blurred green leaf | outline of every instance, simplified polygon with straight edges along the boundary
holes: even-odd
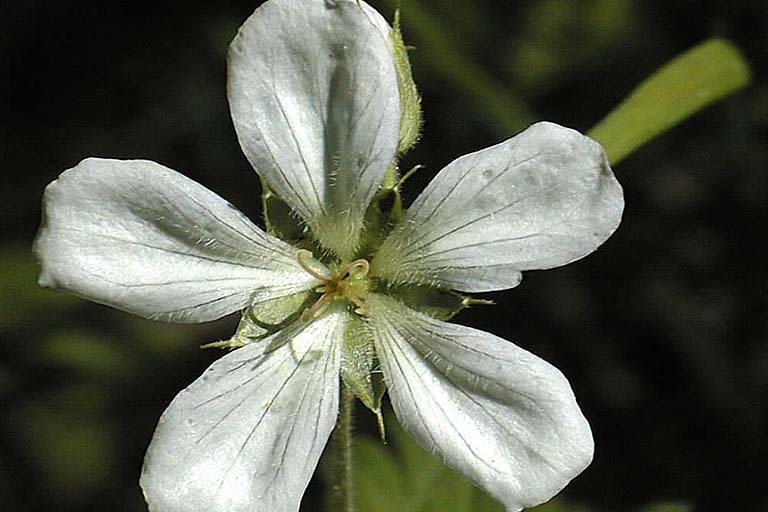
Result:
[[[750,82],[751,74],[749,65],[736,47],[724,39],[711,39],[685,52],[672,60],[639,85],[623,102],[590,131],[589,135],[605,147],[610,162],[614,165],[640,146],[703,108],[745,86]]]
[[[464,477],[441,463],[437,458],[420,447],[401,429],[398,422],[390,414],[387,418],[387,431],[393,442],[390,446],[366,437],[355,440],[356,494],[358,509],[367,512],[503,512],[503,506],[471,483]],[[556,500],[528,510],[532,512],[590,512],[587,508]],[[646,512],[689,512],[684,510],[672,509],[668,511],[661,509]]]
[[[438,459],[421,448],[404,433],[397,422],[388,416],[387,431],[393,441],[390,446],[370,439],[360,439],[356,441],[357,487],[358,508],[367,512],[443,512],[447,510],[454,512],[502,512],[504,507],[475,487],[465,478],[441,463]]]
[[[117,374],[129,372],[134,367],[131,355],[121,349],[121,344],[82,331],[68,331],[66,332],[57,332],[44,343],[41,349],[43,359],[65,369],[69,372],[76,372],[90,376],[113,377]]]
[[[471,484],[468,480],[441,463],[438,459],[421,448],[401,429],[398,423],[389,416],[387,429],[393,440],[393,445],[386,445],[368,438],[357,439],[355,448],[356,466],[357,503],[359,510],[367,512],[475,512],[503,512],[503,507],[492,498]],[[527,510],[531,512],[596,512],[593,508],[554,499],[544,504]],[[639,512],[691,512],[693,507],[680,503],[664,503],[641,508]]]
[[[29,320],[37,322],[41,318],[49,316],[51,312],[61,312],[64,306],[78,303],[79,299],[70,295],[51,291],[41,288],[37,283],[39,268],[32,255],[31,249],[12,245],[0,248],[0,281],[3,285],[3,291],[0,295],[0,331],[11,330],[15,328],[22,328],[27,329],[35,324]]]
[[[420,72],[425,73],[425,66],[447,83],[453,85],[459,93],[470,95],[480,111],[490,116],[493,122],[500,127],[500,131],[505,134],[516,133],[532,123],[536,117],[526,102],[492,77],[470,56],[465,54],[461,45],[456,43],[451,36],[452,31],[444,30],[439,21],[420,0],[409,0],[401,5],[402,25],[413,35],[417,56],[420,47],[429,53],[429,60],[420,60]],[[399,0],[386,0],[381,2],[393,10],[399,4]]]
[[[358,470],[355,474],[357,490],[358,508],[368,512],[389,512],[393,510],[403,510],[407,487],[401,465],[381,442],[368,438],[363,438],[356,441],[355,456]]]
[[[65,387],[53,394],[28,400],[12,411],[3,419],[13,426],[13,431],[28,457],[42,475],[50,493],[66,499],[88,495],[104,485],[112,475],[115,459],[116,440],[113,425],[103,417],[107,394],[98,386],[88,384]]]
[[[690,512],[694,509],[689,505],[681,503],[667,503],[663,504],[657,504],[643,508],[640,512]]]
[[[206,342],[222,339],[222,335],[229,335],[234,332],[237,320],[234,316],[203,324],[174,324],[150,320],[114,310],[115,319],[127,333],[127,338],[136,344],[135,349],[147,354],[165,359],[173,359],[180,353],[189,353],[190,346],[197,348],[201,344],[198,340]]]
[[[4,365],[0,365],[0,399],[13,388],[14,384],[14,377],[9,368]]]
[[[545,2],[533,2],[527,8],[526,15],[515,21],[518,26],[511,33],[512,40],[508,45],[508,55],[502,57],[515,86],[529,94],[539,96],[545,91],[550,91],[572,79],[574,75],[589,68],[592,62],[605,58],[606,53],[621,46],[619,42],[637,30],[635,13],[637,9],[636,0],[595,0],[588,2],[574,2],[570,0],[549,0]]]
[[[544,504],[527,510],[530,512],[590,512],[590,509],[579,505],[565,503],[559,500],[553,500]]]

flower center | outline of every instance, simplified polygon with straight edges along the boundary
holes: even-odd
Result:
[[[310,266],[309,261],[314,256],[310,251],[302,249],[296,252],[296,260],[303,269],[322,284],[314,290],[321,295],[319,299],[302,313],[301,319],[307,321],[318,317],[329,303],[335,299],[343,299],[352,303],[355,307],[354,312],[363,316],[368,316],[369,312],[366,307],[364,301],[368,289],[366,277],[370,268],[369,262],[364,259],[359,259],[347,264],[342,265],[332,278],[325,277]]]

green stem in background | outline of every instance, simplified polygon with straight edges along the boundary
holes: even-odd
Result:
[[[484,68],[463,52],[461,48],[454,43],[447,31],[443,30],[435,17],[429,13],[420,0],[411,0],[403,1],[401,7],[398,0],[386,0],[382,2],[393,9],[399,6],[402,12],[402,23],[412,34],[417,45],[417,56],[419,46],[429,55],[429,59],[422,59],[419,63],[421,67],[429,65],[432,73],[436,74],[455,87],[458,93],[469,96],[480,112],[491,115],[491,123],[504,135],[508,136],[520,131],[537,120],[537,116],[522,99],[517,96],[507,87],[493,79]]]
[[[354,488],[353,441],[353,409],[355,397],[345,386],[341,393],[341,400],[337,422],[332,437],[333,448],[330,474],[332,479],[329,498],[326,507],[327,512],[356,512]]]
[[[727,40],[716,38],[704,42],[674,58],[643,82],[621,103],[587,134],[603,145],[607,152],[609,161],[614,165],[643,144],[672,127],[703,108],[749,84],[751,77],[750,66],[736,47]]]

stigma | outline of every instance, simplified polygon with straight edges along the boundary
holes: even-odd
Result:
[[[362,316],[371,316],[364,302],[368,287],[366,277],[371,269],[368,261],[364,259],[358,259],[342,265],[330,279],[313,268],[309,262],[314,257],[310,251],[302,249],[296,252],[296,259],[300,267],[317,280],[321,284],[314,290],[321,295],[313,305],[303,311],[301,317],[302,321],[309,321],[318,317],[333,300],[346,300],[354,306],[353,312]]]

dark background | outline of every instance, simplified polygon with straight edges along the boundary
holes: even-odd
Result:
[[[599,510],[626,510],[663,499],[696,504],[696,510],[768,511],[765,475],[768,469],[768,331],[766,254],[768,177],[768,7],[763,1],[538,0],[516,1],[403,0],[406,40],[415,46],[411,63],[423,96],[425,124],[422,142],[406,157],[405,165],[427,165],[406,187],[411,199],[431,176],[453,158],[507,138],[534,120],[545,119],[586,131],[651,72],[682,51],[716,34],[732,39],[755,68],[753,85],[685,122],[623,160],[615,169],[625,191],[627,205],[620,230],[596,253],[563,269],[528,273],[518,289],[490,295],[499,305],[464,311],[456,320],[511,339],[558,366],[569,378],[596,436],[595,462],[567,488],[563,498]],[[229,118],[225,94],[227,43],[258,2],[102,1],[0,0],[1,116],[0,169],[0,511],[143,511],[137,480],[143,455],[158,417],[175,393],[195,378],[219,353],[197,349],[201,343],[229,337],[234,318],[200,326],[178,326],[155,323],[35,287],[37,268],[30,254],[43,186],[86,156],[151,159],[172,167],[221,194],[255,219],[259,219],[259,181],[240,152]],[[306,507],[322,492],[322,482],[315,480]],[[391,3],[373,3],[390,18]]]

